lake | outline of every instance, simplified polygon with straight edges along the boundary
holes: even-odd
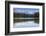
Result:
[[[31,20],[29,21],[17,22],[13,24],[14,28],[23,28],[34,27],[39,27],[39,23],[37,22],[40,20],[37,20],[33,21],[35,20]]]

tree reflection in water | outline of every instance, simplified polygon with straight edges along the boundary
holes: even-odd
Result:
[[[14,19],[14,23],[19,22],[31,21],[35,21],[34,22],[39,24],[39,19]]]

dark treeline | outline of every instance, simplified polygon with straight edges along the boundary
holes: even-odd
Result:
[[[26,14],[22,13],[24,14],[20,14],[16,13],[18,14],[14,13],[14,18],[17,17],[17,18],[19,17],[22,18],[20,17],[29,18],[38,18],[36,19],[14,19],[14,24],[15,22],[19,22],[30,21],[34,21],[35,23],[39,23],[39,12],[37,12],[33,14]]]
[[[37,12],[33,14],[29,14],[19,13],[14,13],[14,17],[26,17],[24,18],[28,17],[39,18],[39,12]]]

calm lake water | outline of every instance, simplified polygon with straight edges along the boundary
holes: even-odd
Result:
[[[21,22],[17,22],[13,24],[14,28],[23,28],[34,27],[39,27],[39,23],[38,22],[40,21],[36,20],[38,21],[27,21]]]

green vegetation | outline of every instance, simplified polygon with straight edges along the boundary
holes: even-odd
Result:
[[[38,12],[32,15],[32,14],[16,14],[16,13],[14,13],[14,19],[13,20],[15,24],[15,22],[34,21],[35,23],[39,23],[39,12]],[[35,18],[35,19],[15,19],[15,18]],[[37,19],[36,19],[37,18]]]

